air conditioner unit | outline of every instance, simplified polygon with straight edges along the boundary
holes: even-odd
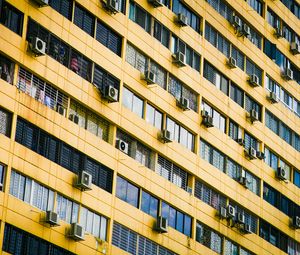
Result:
[[[249,36],[251,32],[250,29],[250,28],[247,24],[243,24],[242,33],[244,36]]]
[[[31,43],[28,45],[30,45],[30,49],[35,55],[36,56],[41,56],[46,54],[46,42],[45,42],[41,39],[37,37],[32,37]]]
[[[74,114],[70,114],[69,117],[70,120],[77,124],[79,123],[79,117],[78,116]]]
[[[226,219],[227,217],[227,208],[225,207],[220,206],[218,213],[218,217],[220,217],[222,219]]]
[[[283,30],[280,28],[279,27],[275,28],[275,30],[274,35],[278,38],[282,38],[283,36]]]
[[[156,79],[156,77],[155,73],[149,70],[148,70],[144,72],[146,73],[145,74],[143,78],[147,83],[148,84],[154,84]]]
[[[108,85],[110,86],[106,86],[104,90],[104,98],[108,100],[110,102],[118,102],[118,89],[114,88],[115,87]]]
[[[280,180],[284,180],[284,181],[288,179],[288,174],[286,170],[282,167],[278,167],[277,170],[277,176]]]
[[[190,110],[189,105],[189,101],[188,99],[184,97],[180,97],[180,98],[181,99],[176,101],[177,106],[178,106],[184,110]]]
[[[241,224],[244,224],[245,222],[245,217],[244,213],[237,213],[237,222]]]
[[[212,127],[214,126],[213,123],[213,119],[208,113],[208,112],[203,110],[201,113],[202,117],[202,123],[205,127],[210,128],[208,127]]]
[[[252,233],[251,226],[250,224],[243,224],[242,228],[241,229],[242,232],[246,234],[251,234]]]
[[[167,233],[168,231],[168,219],[161,216],[158,216],[155,227],[155,230],[161,233]]]
[[[117,149],[118,149],[123,152],[123,153],[128,154],[129,150],[129,148],[128,143],[120,139],[118,140],[117,141]]]
[[[233,205],[228,205],[227,210],[227,218],[235,218],[236,212],[235,211],[235,207],[231,206]]]
[[[52,211],[46,211],[46,213],[45,222],[50,224],[50,226],[57,226],[61,225],[59,223],[59,217],[57,213]]]
[[[255,87],[259,86],[259,77],[257,75],[253,74],[251,75],[250,75],[249,80],[250,86],[251,84],[254,88]]]
[[[105,0],[104,3],[106,9],[110,12],[114,14],[118,13],[119,12],[118,5],[118,1],[116,0]]]
[[[187,185],[186,189],[189,194],[192,194],[193,192],[193,191],[192,187],[188,186]]]
[[[61,115],[65,116],[66,110],[62,105],[58,104],[56,106],[56,111]]]
[[[297,229],[299,229],[300,227],[300,217],[298,216],[293,216],[292,221],[292,226]]]
[[[34,2],[36,2],[39,6],[43,7],[41,6],[45,6],[49,5],[49,0],[34,0]]]
[[[259,119],[258,113],[255,109],[251,109],[249,115],[250,121],[253,122],[260,120]]]
[[[178,25],[183,26],[187,26],[188,24],[188,20],[187,16],[186,16],[182,13],[178,13],[177,16],[176,21]]]
[[[273,103],[278,103],[279,102],[279,98],[277,96],[275,92],[270,92],[269,96],[267,97],[270,102]]]
[[[71,226],[69,234],[69,238],[71,238],[76,241],[79,241],[84,240],[84,230],[82,226],[77,223],[71,223]]]
[[[238,138],[237,141],[237,143],[241,145],[241,146],[245,146],[245,142],[243,138]]]
[[[242,176],[241,175],[238,179],[238,182],[242,185],[246,187],[247,187],[247,181],[246,177]]]
[[[253,147],[249,147],[249,149],[245,150],[246,158],[247,156],[250,160],[255,159],[256,159],[256,151]]]
[[[92,188],[92,175],[85,171],[80,171],[78,175],[77,181],[75,185],[78,188],[84,191],[85,190],[91,190]]]
[[[179,51],[177,52],[176,53],[172,55],[173,59],[173,63],[174,63],[180,67],[186,66],[186,61],[185,54]]]
[[[257,158],[261,160],[263,160],[265,157],[264,152],[260,151],[257,151],[256,154]]]
[[[282,77],[286,80],[293,80],[293,71],[289,68],[285,68],[282,74]]]
[[[229,57],[228,62],[227,60],[227,65],[231,68],[236,68],[237,67],[236,63],[236,59],[232,57]]]
[[[160,7],[164,5],[163,4],[162,0],[148,0],[148,1],[152,6],[156,8],[156,7]]]
[[[165,129],[161,131],[160,137],[162,141],[166,143],[171,142],[172,142],[171,132],[166,129]]]
[[[242,26],[242,22],[240,18],[236,15],[235,14],[232,18],[232,26],[236,28],[240,28]]]
[[[300,52],[300,44],[296,42],[292,42],[290,46],[290,49],[293,55],[299,54]]]

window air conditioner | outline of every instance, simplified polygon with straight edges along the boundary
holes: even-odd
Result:
[[[207,111],[202,111],[202,124],[206,127],[208,128],[211,127],[215,126],[213,124],[213,118],[210,116],[209,115]]]
[[[72,240],[79,241],[84,240],[84,230],[82,226],[77,223],[73,223],[72,222],[71,227],[69,234],[69,238],[74,239]]]
[[[261,160],[263,160],[265,157],[264,152],[260,151],[257,151],[256,154],[257,158]]]
[[[57,213],[52,211],[46,211],[46,213],[45,222],[50,224],[50,226],[57,226],[61,225],[59,223],[59,218]]]
[[[252,123],[259,120],[258,112],[254,109],[251,109],[249,113],[249,116],[250,120]]]
[[[298,216],[293,216],[292,221],[292,226],[297,229],[299,229],[300,227],[300,217]]]
[[[229,57],[228,62],[227,60],[227,65],[231,68],[236,68],[237,67],[236,63],[236,59],[232,57]]]
[[[289,68],[285,68],[282,74],[282,77],[286,80],[293,80],[293,71]]]
[[[245,234],[251,234],[252,232],[250,224],[243,224],[242,229],[241,227],[241,231]]]
[[[242,26],[242,22],[240,18],[236,15],[235,15],[233,16],[232,17],[232,23],[231,23],[233,27],[238,28],[240,28]]]
[[[189,101],[188,99],[184,97],[180,97],[180,100],[176,100],[176,102],[177,106],[184,110],[190,110],[189,105]]]
[[[118,89],[114,88],[115,87],[108,85],[110,86],[106,86],[104,90],[104,98],[108,100],[110,102],[118,102]]]
[[[34,0],[40,7],[49,5],[49,0]]]
[[[163,4],[162,0],[148,0],[148,1],[154,8],[163,6]]]
[[[243,35],[247,37],[248,36],[250,35],[251,31],[250,32],[250,28],[247,24],[243,24],[242,33]]]
[[[165,129],[161,131],[161,133],[160,137],[162,141],[166,143],[171,142],[172,142],[171,132],[166,129]]]
[[[288,174],[286,170],[282,167],[278,167],[277,170],[277,175],[278,179],[286,181],[288,178]]]
[[[247,158],[248,157],[250,160],[255,159],[256,159],[256,151],[253,147],[249,147],[249,149],[245,150],[245,154]]]
[[[79,122],[79,117],[75,114],[70,114],[69,117],[69,119],[75,123],[76,124],[80,123]]]
[[[247,180],[245,176],[241,176],[238,178],[238,182],[242,185],[246,187],[247,187]]]
[[[81,171],[78,175],[77,181],[75,185],[78,188],[84,191],[87,190],[91,190],[92,188],[92,175],[85,171]]]
[[[300,52],[300,44],[296,42],[292,42],[290,46],[290,49],[293,55],[299,54]]]
[[[237,222],[240,224],[244,224],[245,222],[245,217],[244,213],[237,213]]]
[[[227,218],[235,218],[236,212],[235,211],[235,207],[231,206],[233,205],[228,205],[227,210]]]
[[[179,51],[177,52],[176,53],[172,55],[173,59],[173,64],[174,62],[177,66],[182,67],[186,66],[186,61],[185,54]]]
[[[104,6],[107,10],[113,14],[115,14],[119,12],[118,5],[118,1],[116,0],[105,0],[104,2]]]
[[[188,24],[188,20],[187,16],[186,16],[182,13],[178,13],[177,16],[176,21],[179,26],[187,26]]]
[[[158,216],[155,227],[155,230],[161,233],[167,233],[168,231],[168,219],[161,216]]]
[[[156,77],[155,73],[149,70],[145,71],[145,76],[144,74],[143,78],[147,83],[148,85],[153,84],[155,83]]]
[[[276,27],[278,28],[275,28],[275,30],[274,34],[278,39],[283,37],[283,31],[280,27]]]
[[[129,148],[128,143],[120,139],[118,140],[117,141],[117,149],[118,149],[123,152],[123,153],[128,154],[129,150]]]
[[[61,115],[65,116],[66,110],[62,105],[58,104],[56,106],[56,111]]]
[[[218,213],[218,215],[217,216],[222,219],[226,219],[227,217],[227,208],[225,207],[220,206]]]
[[[41,39],[37,37],[32,37],[31,43],[28,45],[30,45],[30,49],[34,54],[36,56],[41,56],[46,54],[46,42],[45,42]]]
[[[250,86],[251,84],[254,88],[255,87],[259,86],[259,79],[257,75],[253,74],[251,75],[250,75],[249,80]]]
[[[279,98],[277,96],[275,92],[270,92],[269,96],[267,97],[269,101],[273,104],[274,103],[278,103],[279,102]]]
[[[242,146],[245,146],[245,142],[243,138],[238,138],[237,141],[238,144]]]

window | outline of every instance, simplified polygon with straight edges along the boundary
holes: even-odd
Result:
[[[158,155],[158,160],[156,168],[156,172],[161,176],[170,181],[174,184],[183,189],[186,190],[188,182],[188,173],[164,158],[162,156]]]
[[[225,170],[225,155],[218,150],[213,147],[209,144],[203,140],[201,138],[200,143],[200,154],[201,158],[207,161],[215,167],[219,169],[220,171],[224,172]]]
[[[253,62],[247,57],[246,60],[246,72],[250,77],[253,73],[254,74],[259,78],[259,80],[258,84],[261,85],[262,81],[262,70]]]
[[[225,239],[224,252],[224,254],[229,255],[236,255],[240,254],[238,252],[238,246],[231,241],[227,239]]]
[[[175,253],[170,251],[163,247],[155,243],[149,239],[136,233],[124,226],[116,222],[115,221],[113,225],[112,236],[112,244],[117,247],[131,254],[136,255],[176,255]]]
[[[164,89],[166,89],[167,83],[167,71],[164,69],[159,65],[157,63],[150,59],[150,67],[149,67],[151,71],[155,74],[156,78],[155,79],[155,83],[157,84]]]
[[[195,197],[199,198],[201,200],[211,206],[217,210],[222,206],[222,207],[226,207],[226,198],[215,190],[209,187],[205,184],[199,180],[196,180],[195,185]]]
[[[143,165],[149,168],[152,168],[153,166],[152,150],[143,144],[133,138],[129,135],[122,131],[118,129],[117,132],[117,137],[116,145],[117,147],[118,140],[122,140],[128,144],[128,155]]]
[[[251,147],[255,149],[257,151],[259,151],[259,148],[260,142],[254,137],[247,132],[246,131],[244,135],[245,149],[249,149]]]
[[[261,16],[263,16],[263,3],[259,0],[247,0],[248,4]]]
[[[230,89],[230,98],[242,107],[244,107],[244,91],[238,87],[238,86],[231,82]]]
[[[74,20],[74,24],[81,28],[83,30],[87,33],[93,37],[94,36],[94,32],[95,20],[94,16],[86,10],[84,9],[80,6],[76,4],[75,3]]]
[[[180,1],[178,0],[174,0],[173,3],[172,8],[173,6],[172,10],[175,14],[182,13],[187,17],[188,17],[188,25],[192,27],[196,32],[200,33],[200,18],[197,14],[192,11],[184,4]]]
[[[222,236],[217,233],[208,227],[201,223],[197,221],[196,230],[196,241],[197,241],[215,252],[219,254],[221,254],[222,250]],[[225,253],[226,255],[229,253]]]
[[[68,67],[69,61],[69,57],[70,47],[62,41],[62,40],[51,34],[50,36],[50,40],[48,52],[49,56],[50,56],[63,65],[67,67]]]
[[[139,204],[139,188],[135,186],[126,180],[119,176],[117,176],[117,180],[116,195],[117,197],[130,204],[137,208],[138,208]]]
[[[3,1],[2,6],[2,10],[1,8],[0,11],[0,23],[19,35],[22,36],[23,24],[24,18],[24,14],[13,6],[8,3],[5,1]]]
[[[4,165],[0,163],[0,191],[3,191],[4,190],[4,186],[5,182],[4,184],[5,178],[5,171],[6,167]]]
[[[119,56],[121,56],[122,42],[122,37],[115,32],[110,28],[102,22],[99,20],[97,20],[96,38],[99,42]]]
[[[12,118],[12,114],[8,112],[2,108],[0,106],[0,135],[2,134],[8,137],[10,137],[11,131]]]
[[[300,172],[298,170],[294,170],[294,175],[293,182],[296,186],[300,188]]]
[[[146,106],[146,121],[160,130],[162,127],[162,117],[163,117],[162,113],[155,108],[151,105],[147,103]]]
[[[41,255],[57,254],[62,255],[74,255],[70,252],[49,242],[42,239],[22,230],[11,225],[6,222],[4,231],[3,248],[2,246],[3,251],[7,252],[11,254],[19,255],[24,254],[31,254],[33,253]]]
[[[174,141],[178,142],[187,148],[192,151],[194,151],[194,148],[195,136],[186,129],[181,126],[177,123],[168,117],[166,119],[166,128],[169,132],[170,131],[172,138]]]
[[[86,58],[80,53],[72,49],[71,51],[69,68],[74,72],[79,75],[83,78],[89,81],[91,81],[91,77],[92,65],[91,61]]]
[[[159,41],[167,48],[169,48],[170,34],[170,32],[168,28],[167,28],[156,20],[154,20],[154,27],[153,36]]]
[[[13,84],[14,72],[15,68],[15,64],[7,58],[1,55],[0,56],[0,78],[11,84]],[[0,7],[1,9],[1,5]]]
[[[227,95],[228,94],[229,80],[225,77],[217,70],[210,64],[205,60],[204,65],[204,72],[203,76],[212,83],[220,90]]]
[[[255,100],[250,97],[251,96],[246,95],[245,98],[245,109],[248,113],[249,112],[254,109],[257,113],[258,111],[258,118],[261,122],[261,105],[258,104]]]
[[[10,194],[19,199],[33,206],[38,208],[43,211],[53,210],[54,204],[54,192],[40,184],[31,179],[20,174],[13,170],[12,170],[11,174],[10,185]]]
[[[299,20],[300,18],[300,5],[294,0],[281,0],[281,2],[296,16]]]
[[[72,16],[72,7],[73,3],[72,0],[50,0],[49,3],[50,6],[61,14],[68,19],[71,20]]]
[[[191,233],[192,221],[191,217],[177,210],[166,203],[162,201],[161,216],[167,218],[169,226],[190,237],[191,237]]]
[[[226,119],[220,112],[216,110],[205,102],[205,101],[202,100],[202,104],[201,107],[202,111],[207,112],[209,116],[211,116],[213,119],[213,123],[214,127],[216,127],[220,130],[225,133],[226,131]]]
[[[132,1],[130,1],[129,18],[140,26],[147,32],[150,34],[151,30],[151,17],[147,12]]]
[[[239,49],[232,45],[231,50],[231,55],[236,61],[237,66],[242,70],[244,71],[245,69],[245,56]]]
[[[240,131],[242,131],[238,124],[234,122],[234,121],[230,119],[229,124],[229,130],[228,134],[232,139],[236,141],[240,138],[242,137],[242,132]]]
[[[79,204],[59,194],[57,194],[56,199],[56,211],[60,219],[69,223],[77,223],[78,221]]]
[[[141,118],[143,118],[144,112],[144,104],[143,100],[139,97],[135,95],[135,94],[125,87],[123,87],[123,95],[122,102],[124,106],[130,110],[135,113]]]
[[[29,95],[43,104],[52,109],[58,110],[58,107],[62,107],[65,113],[68,105],[68,97],[60,91],[55,88],[22,67],[20,67],[18,76],[17,87],[23,92]]]
[[[146,69],[146,61],[147,59],[145,55],[144,55],[134,47],[131,44],[127,43],[126,46],[126,61],[135,68],[139,70],[142,74],[144,74]]]
[[[157,218],[158,214],[158,210],[159,200],[147,192],[143,190],[142,192],[141,205],[141,210],[146,213],[154,217],[155,218]]]
[[[107,142],[108,140],[110,123],[106,120],[102,118],[86,108],[85,108],[78,103],[73,100],[71,100],[69,114],[69,119],[70,119],[74,116],[78,116],[79,120],[78,124],[90,132]]]
[[[189,101],[189,107],[196,112],[197,112],[198,105],[197,100],[197,94],[188,88],[180,81],[172,75],[170,74],[169,73],[168,89],[169,93],[174,96],[177,100],[180,100],[181,97],[184,97],[188,99]]]
[[[80,214],[80,223],[84,230],[89,233],[98,238],[102,240],[106,240],[107,226],[108,221],[106,217],[103,216],[93,212],[88,209],[84,207],[81,207]]]

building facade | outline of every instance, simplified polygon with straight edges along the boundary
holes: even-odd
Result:
[[[0,0],[0,254],[84,254],[191,255],[202,254],[243,255],[300,254],[300,86],[300,2],[296,0],[260,1],[188,0],[33,0]]]

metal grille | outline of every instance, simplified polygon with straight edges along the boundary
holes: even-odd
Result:
[[[37,77],[30,72],[26,70],[22,67],[20,67],[19,72],[17,86],[21,91],[29,95],[50,108],[55,109],[59,105],[66,109],[68,104],[68,97],[64,94],[47,83]]]
[[[146,238],[142,236],[139,236],[138,247],[138,255],[157,255],[157,253],[158,245],[149,239]]]

